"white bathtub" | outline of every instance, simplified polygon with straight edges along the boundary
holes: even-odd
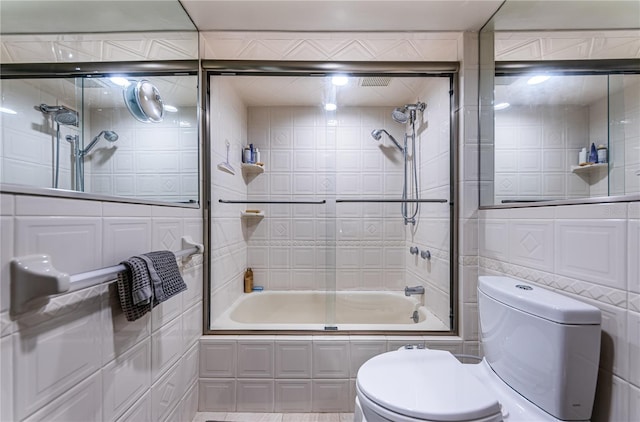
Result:
[[[326,299],[334,296],[323,291],[264,291],[244,294],[226,311],[218,318],[212,322],[211,330],[324,330],[326,324],[337,326],[339,330],[382,331],[448,331],[449,327],[436,317],[414,297],[406,297],[403,293],[391,292],[374,292],[364,291],[335,293],[335,321],[327,320],[327,313],[333,314]],[[411,318],[414,311],[418,311],[419,321],[415,324]]]

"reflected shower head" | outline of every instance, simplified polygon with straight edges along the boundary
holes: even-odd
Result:
[[[414,104],[407,104],[402,107],[395,108],[392,112],[392,118],[397,122],[403,124],[408,123],[406,122],[412,123],[414,120],[416,111],[424,111],[426,107],[426,103],[418,102]]]
[[[50,106],[46,104],[40,104],[39,106],[35,106],[35,109],[45,114],[52,114],[55,122],[62,125],[69,125],[78,126],[79,118],[77,112],[67,107],[62,105],[58,106]]]
[[[393,136],[390,134],[384,129],[376,129],[372,130],[371,135],[376,141],[380,141],[382,137],[382,133],[386,134],[390,140],[394,143],[397,148],[402,152],[404,151],[403,149]]]
[[[103,131],[103,135],[106,140],[110,142],[114,142],[118,140],[119,137],[117,133],[113,131],[110,131],[106,130],[108,131]]]
[[[108,142],[113,142],[117,141],[119,137],[117,133],[113,131],[107,130],[103,130],[96,136],[92,140],[87,146],[87,147],[80,151],[80,156],[86,156],[98,142],[102,135]]]
[[[402,124],[406,123],[409,119],[409,114],[407,111],[405,107],[397,107],[399,108],[395,108],[392,112],[392,116],[393,120],[397,122]]]

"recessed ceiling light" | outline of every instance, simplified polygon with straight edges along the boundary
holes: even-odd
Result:
[[[122,87],[126,87],[130,85],[130,81],[123,77],[111,77],[110,80],[113,83],[117,85]]]
[[[511,104],[507,102],[503,102],[494,105],[494,110],[502,110],[508,108],[510,105]]]
[[[3,107],[0,107],[0,112],[13,115],[17,114],[17,112],[11,109]]]
[[[551,77],[547,75],[537,75],[532,77],[527,81],[527,84],[532,85],[538,84],[547,81]]]
[[[178,110],[175,106],[169,105],[164,105],[164,110],[168,112],[172,112],[173,113],[178,111]]]
[[[335,111],[337,109],[337,105],[333,103],[326,103],[324,106],[325,110],[328,111]]]
[[[348,77],[343,75],[337,75],[332,77],[332,84],[336,86],[343,86],[347,84],[348,82]]]

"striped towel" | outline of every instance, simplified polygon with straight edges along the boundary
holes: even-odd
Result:
[[[187,289],[186,285],[180,274],[176,261],[175,255],[169,251],[158,251],[132,257],[122,262],[127,269],[118,274],[117,284],[119,297],[122,309],[128,321],[133,321],[140,318],[158,304]]]

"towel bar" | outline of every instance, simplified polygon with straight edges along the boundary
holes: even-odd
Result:
[[[53,267],[51,259],[48,255],[40,254],[11,259],[11,314],[24,312],[26,303],[34,298],[64,293],[68,293],[97,285],[114,280],[118,273],[127,269],[122,264],[71,275],[59,271]],[[204,252],[204,246],[192,241],[190,237],[184,236],[182,240],[182,250],[175,252],[176,257],[187,261],[193,254],[200,254]]]

